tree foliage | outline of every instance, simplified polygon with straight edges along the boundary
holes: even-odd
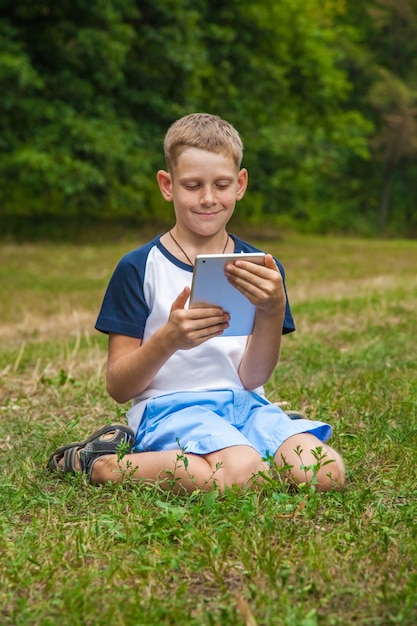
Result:
[[[0,81],[2,92],[9,96],[0,100],[2,127],[2,157],[0,163],[1,199],[4,210],[29,216],[60,212],[75,216],[82,212],[98,214],[133,210],[141,200],[145,175],[146,151],[134,120],[130,116],[120,115],[117,106],[117,92],[124,87],[124,67],[135,33],[129,21],[134,15],[134,7],[122,2],[99,0],[92,2],[47,2],[33,3],[29,1],[9,2],[3,13],[9,16],[1,21],[2,47],[5,52],[0,58]]]
[[[181,115],[198,110],[218,114],[233,122],[242,134],[246,148],[245,162],[250,174],[250,190],[237,212],[246,221],[274,220],[283,217],[302,227],[319,230],[360,228],[363,222],[387,224],[394,177],[400,165],[413,171],[416,148],[416,0],[263,0],[140,0],[39,0],[2,0],[0,27],[0,208],[3,218],[42,219],[70,218],[167,220],[165,207],[159,201],[154,178],[155,170],[162,166],[162,138],[169,124]],[[384,189],[383,174],[392,169],[388,193]],[[384,210],[375,198],[385,197]],[[408,220],[412,224],[416,212],[411,211]]]
[[[417,177],[417,0],[375,0],[371,2],[350,0],[351,9],[346,16],[356,28],[358,47],[350,57],[351,80],[361,91],[354,94],[363,114],[374,123],[374,131],[369,139],[372,158],[363,174],[354,173],[364,193],[360,199],[359,205],[366,215],[374,216],[374,222],[383,233],[389,223],[398,232],[417,231],[417,189],[413,182]]]

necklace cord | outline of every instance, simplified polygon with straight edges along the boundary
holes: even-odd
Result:
[[[194,264],[188,255],[173,235],[171,230],[169,230],[168,233],[174,242],[181,251],[192,266],[194,266]],[[226,233],[227,237],[226,238],[226,242],[222,252],[222,254],[224,254],[228,245],[229,237],[228,233]]]

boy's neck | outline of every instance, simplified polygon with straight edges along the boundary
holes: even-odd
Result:
[[[234,252],[234,247],[233,241],[229,236],[226,230],[222,233],[222,240],[220,243],[218,235],[215,240],[209,237],[201,238],[201,241],[196,241],[186,240],[179,234],[174,226],[171,230],[164,234],[161,239],[163,244],[173,255],[181,260],[193,265],[197,254],[205,253],[208,254],[223,254],[227,252]]]

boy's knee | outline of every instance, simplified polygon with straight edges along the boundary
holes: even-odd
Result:
[[[239,462],[227,467],[224,476],[224,487],[229,488],[236,486],[243,488],[254,486],[260,479],[260,473],[264,472],[268,472],[269,469],[267,464],[261,460],[260,455],[254,451],[254,455],[249,455],[239,460]]]
[[[237,487],[242,488],[256,484],[260,472],[268,471],[268,466],[262,459],[259,453],[253,448],[240,446],[233,447],[223,451],[222,460],[218,465],[218,470],[213,477],[220,491],[237,486]]]
[[[345,483],[345,468],[341,456],[332,448],[324,444],[308,433],[303,433],[289,438],[278,450],[275,459],[277,465],[285,467],[285,474],[288,480],[294,484],[309,483],[313,484],[318,491],[342,490]]]
[[[317,473],[317,489],[323,491],[328,491],[334,489],[339,491],[343,489],[346,479],[344,462],[338,453],[333,449],[329,447],[326,447],[326,456],[323,462],[330,461],[329,463],[323,465]]]

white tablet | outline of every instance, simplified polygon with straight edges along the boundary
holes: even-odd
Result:
[[[234,336],[251,335],[255,318],[256,308],[247,298],[228,282],[224,272],[226,263],[232,263],[239,259],[264,265],[265,253],[254,253],[217,254],[197,255],[195,261],[189,307],[208,306],[219,306],[230,315],[229,326],[221,336]]]

